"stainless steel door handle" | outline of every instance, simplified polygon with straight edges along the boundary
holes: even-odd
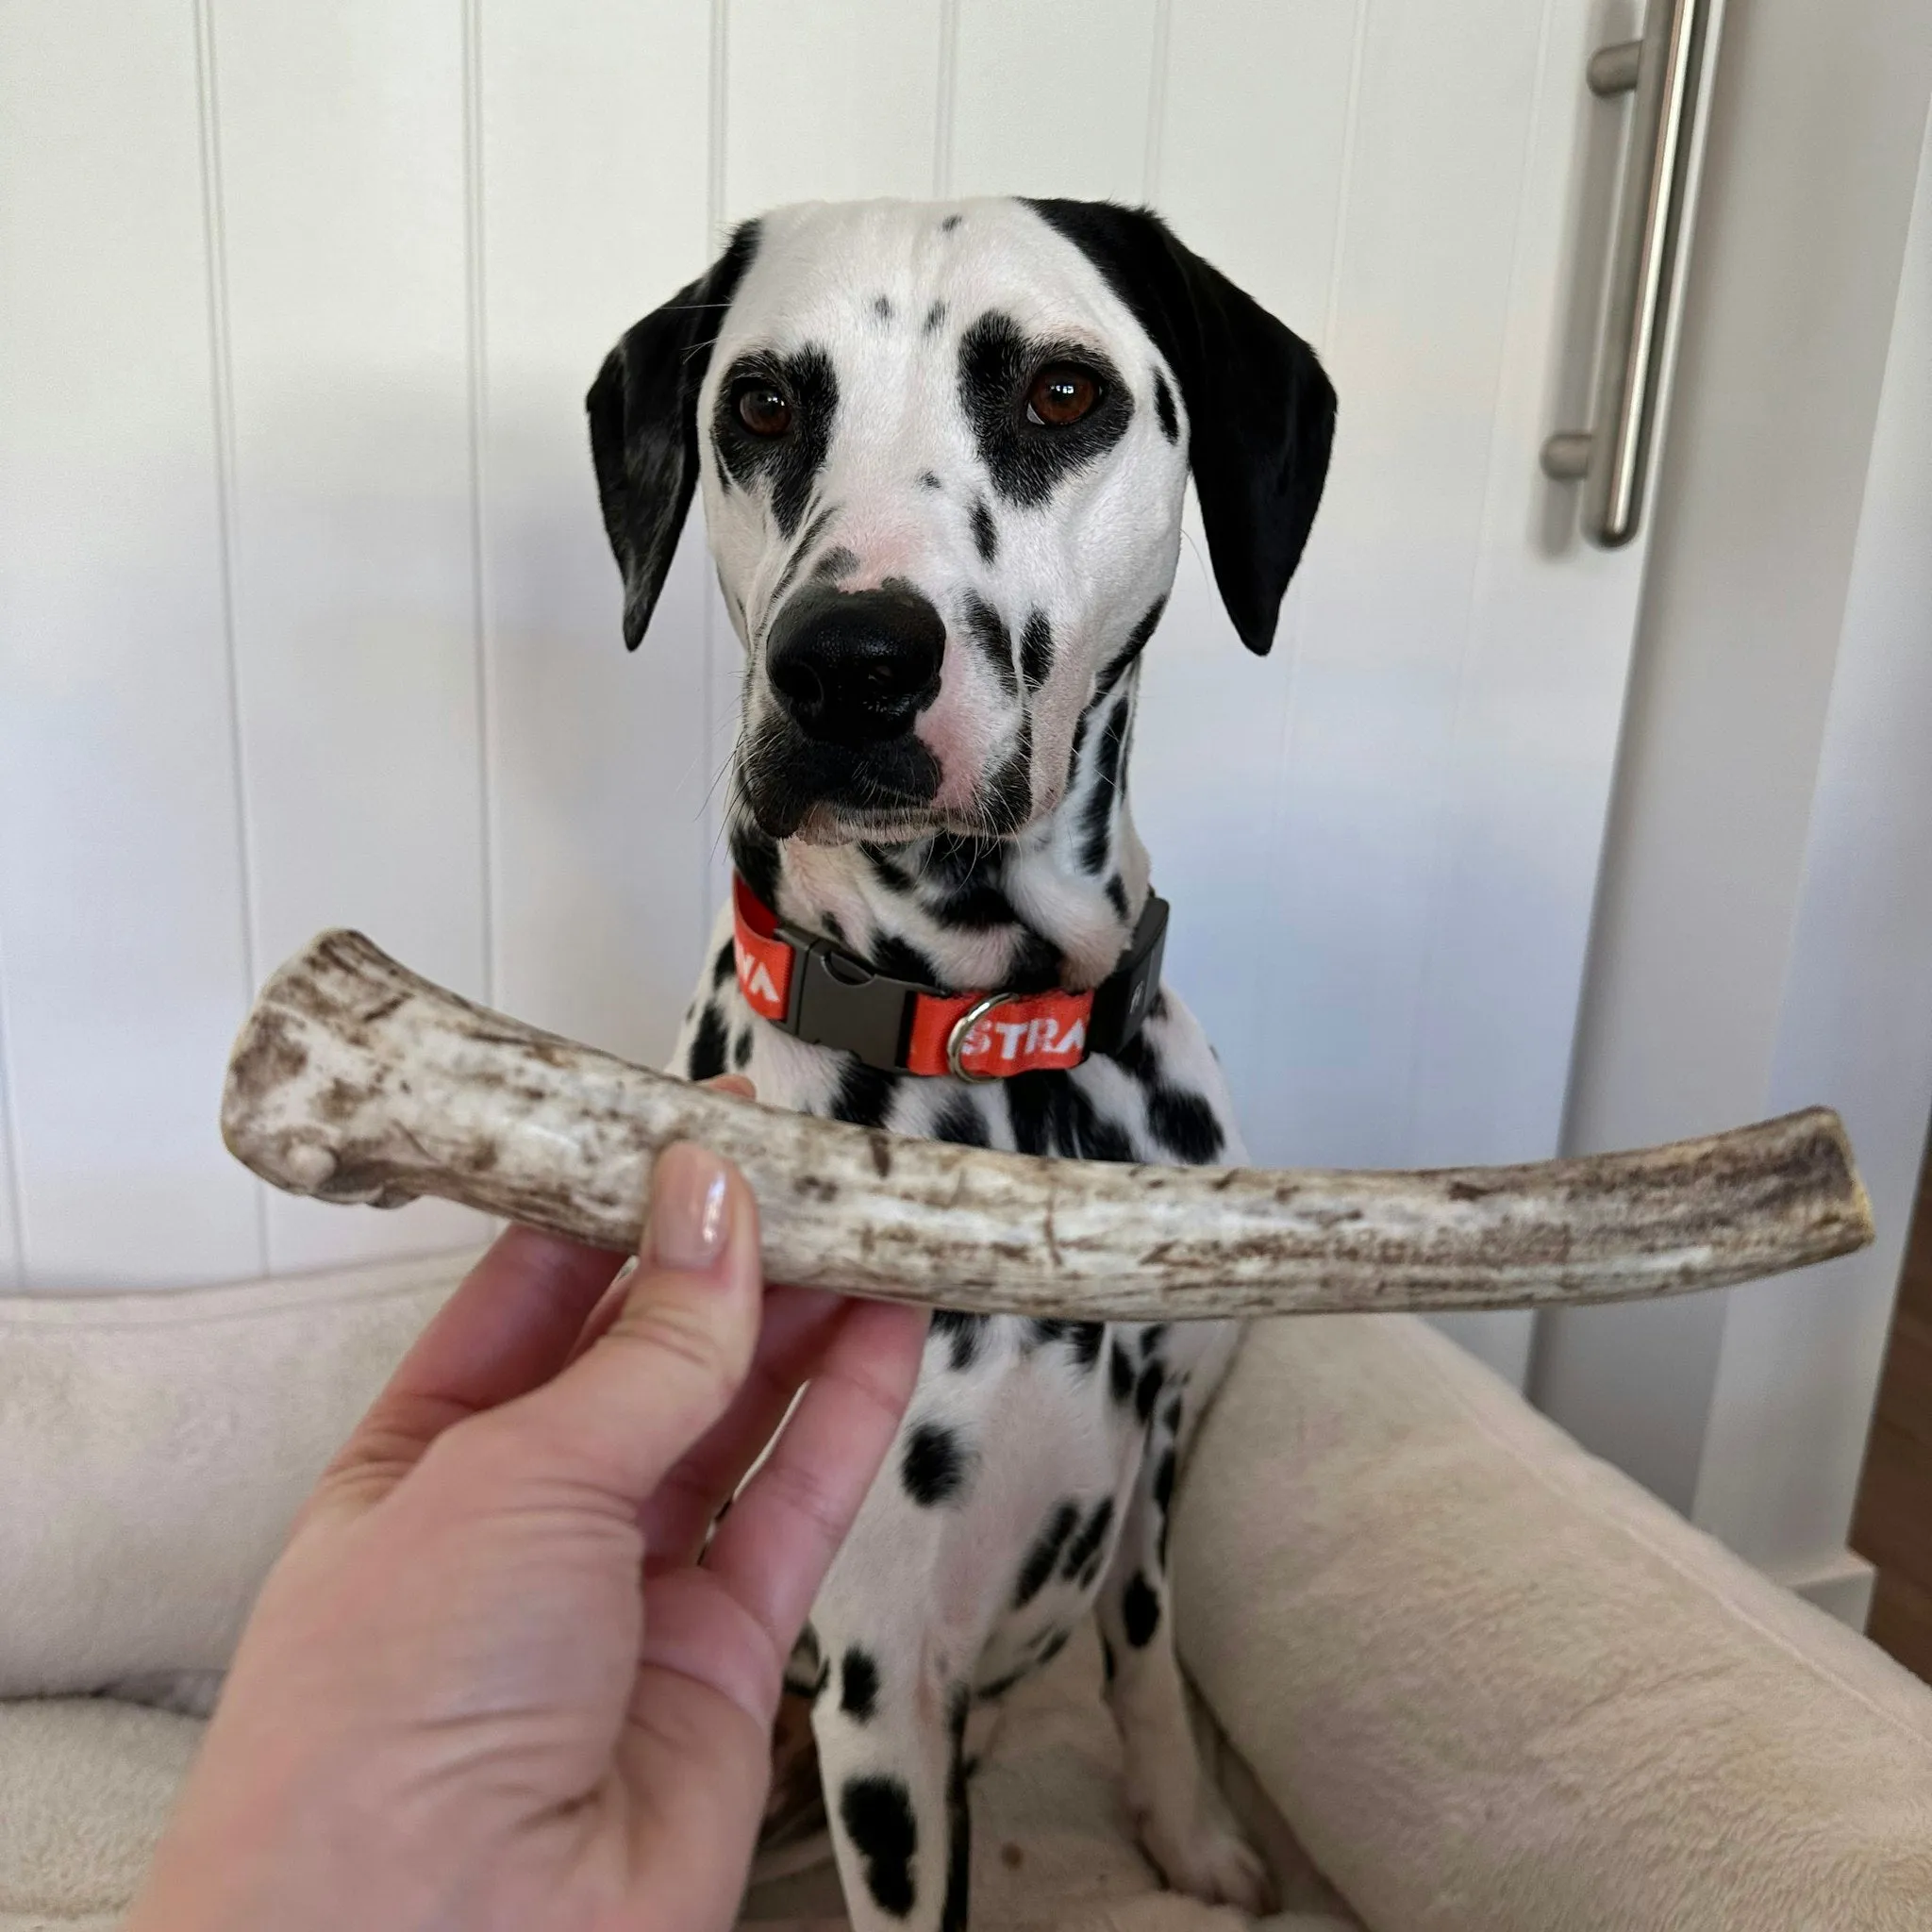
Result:
[[[1600,48],[1587,65],[1588,85],[1601,98],[1630,91],[1635,96],[1612,261],[1609,300],[1597,375],[1591,429],[1553,434],[1541,448],[1541,469],[1552,480],[1583,482],[1580,520],[1585,536],[1603,548],[1620,547],[1636,536],[1641,515],[1663,364],[1664,340],[1677,265],[1696,110],[1711,0],[1650,0],[1641,39]]]

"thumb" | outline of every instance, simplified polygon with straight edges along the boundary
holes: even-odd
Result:
[[[693,1143],[666,1148],[656,1162],[644,1237],[622,1307],[605,1333],[546,1385],[463,1425],[475,1438],[488,1437],[508,1469],[527,1479],[583,1484],[635,1510],[691,1446],[723,1413],[748,1372],[762,1315],[762,1287],[756,1202],[741,1175],[720,1157]]]

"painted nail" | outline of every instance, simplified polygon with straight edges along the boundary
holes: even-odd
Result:
[[[727,1172],[724,1162],[709,1150],[688,1142],[667,1148],[657,1162],[653,1181],[648,1246],[653,1261],[663,1267],[686,1271],[708,1269],[715,1263],[725,1243],[728,1218]]]

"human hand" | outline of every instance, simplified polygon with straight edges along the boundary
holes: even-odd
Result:
[[[783,1667],[822,1578],[888,1448],[915,1380],[925,1324],[920,1311],[760,1284],[756,1207],[741,1175],[703,1149],[683,1145],[658,1159],[641,1265],[616,1283],[617,1257],[519,1228],[501,1237],[417,1343],[322,1480],[262,1590],[202,1750],[128,1924],[131,1932],[618,1927],[690,1932],[731,1924],[759,1824]],[[770,1457],[711,1529],[803,1383],[805,1391]]]

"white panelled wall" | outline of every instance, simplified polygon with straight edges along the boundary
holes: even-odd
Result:
[[[1578,78],[1591,38],[1627,24],[1627,8],[1486,0],[1455,10],[1350,0],[360,0],[300,10],[233,0],[0,0],[5,570],[0,778],[0,1000],[9,1130],[6,1266],[30,1291],[150,1285],[294,1270],[459,1240],[469,1222],[440,1205],[384,1218],[265,1196],[221,1152],[213,1114],[226,1041],[255,982],[320,925],[353,923],[420,969],[537,1021],[647,1058],[668,1044],[722,877],[718,780],[728,753],[739,666],[693,528],[643,650],[626,658],[582,432],[581,394],[618,333],[700,269],[731,223],[784,199],[1023,191],[1146,200],[1325,353],[1343,400],[1329,500],[1270,660],[1239,649],[1193,540],[1149,668],[1133,785],[1158,877],[1178,908],[1170,967],[1220,1041],[1260,1158],[1380,1164],[1536,1156],[1555,1147],[1641,561],[1579,546],[1533,453],[1585,384],[1618,112],[1590,105]],[[1526,1317],[1471,1331],[1513,1374],[1528,1342]]]

